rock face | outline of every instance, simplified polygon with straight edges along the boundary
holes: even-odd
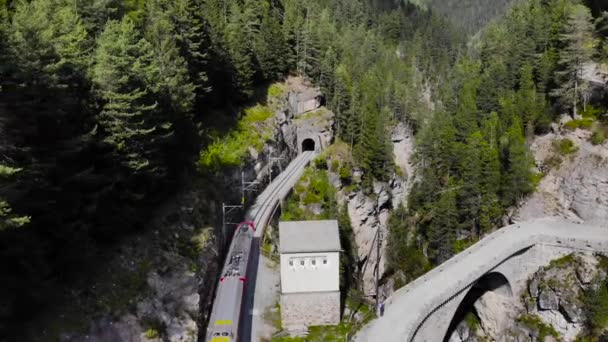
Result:
[[[497,341],[501,341],[507,338],[506,332],[516,316],[516,308],[513,303],[511,297],[498,292],[490,291],[485,293],[473,304],[478,317],[480,326],[475,333],[469,332],[468,341],[476,340],[477,337],[482,337]],[[454,334],[458,334],[463,335],[457,329]],[[467,339],[462,340],[467,342]]]
[[[506,296],[493,292],[486,292],[474,303],[475,313],[479,321],[478,327],[470,327],[465,321],[461,322],[451,337],[450,342],[480,341],[536,341],[544,339],[546,341],[574,341],[584,330],[586,319],[583,298],[583,293],[592,284],[605,277],[604,271],[598,268],[598,259],[595,255],[577,253],[569,255],[553,261],[548,265],[539,269],[528,281],[527,286],[522,293]],[[584,274],[585,282],[581,281],[580,274]],[[551,332],[555,333],[558,338],[551,337]]]
[[[536,138],[531,147],[537,163],[541,170],[546,170],[548,162],[556,161],[552,146],[554,141],[566,138],[572,140],[579,150],[569,156],[561,157],[562,161],[560,165],[549,170],[538,186],[538,191],[525,201],[517,211],[514,217],[514,221],[521,221],[548,216],[560,216],[576,222],[581,222],[608,227],[608,149],[606,145],[594,146],[588,140],[591,132],[578,129],[573,132],[552,133]]]
[[[411,128],[400,122],[395,128],[391,136],[391,140],[393,144],[393,148],[394,160],[401,173],[401,176],[393,178],[390,183],[393,195],[392,202],[393,208],[397,208],[400,204],[407,205],[407,196],[411,188],[414,172],[414,165],[412,161],[412,157],[414,153],[414,136]]]
[[[345,194],[343,190],[338,192],[338,203],[346,202],[358,250],[358,258],[362,263],[362,273],[363,291],[366,296],[376,296],[376,281],[375,268],[378,263],[379,277],[381,279],[385,271],[386,239],[388,232],[387,223],[391,210],[401,205],[406,205],[408,194],[412,184],[412,178],[407,175],[413,175],[414,169],[411,159],[414,149],[414,139],[411,129],[400,123],[395,127],[391,137],[393,144],[394,161],[400,171],[392,175],[388,182],[374,182],[372,186],[372,194],[366,195],[361,190]],[[389,296],[393,290],[389,283],[379,289],[381,299]],[[353,179],[360,179],[362,175],[360,170],[354,170]],[[379,237],[380,243],[380,259],[378,262],[378,254],[376,242]],[[339,183],[339,179],[335,180]]]

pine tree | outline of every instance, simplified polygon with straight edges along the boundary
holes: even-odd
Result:
[[[517,106],[521,116],[525,129],[526,137],[531,138],[535,131],[535,125],[538,119],[542,117],[544,110],[544,97],[540,94],[537,93],[536,86],[533,80],[533,69],[531,65],[526,64],[521,68],[520,79],[520,87],[516,95]]]
[[[234,71],[232,78],[233,87],[239,94],[242,100],[249,97],[253,94],[253,79],[255,72],[253,61],[252,42],[248,34],[246,18],[238,4],[234,3],[230,9],[230,13],[224,34],[224,38],[226,42]]]
[[[97,119],[105,134],[104,141],[114,147],[115,151],[123,165],[133,172],[143,172],[161,175],[166,171],[160,151],[161,146],[172,133],[172,125],[157,109],[157,103],[151,96],[149,81],[158,79],[159,69],[154,60],[153,48],[149,42],[140,37],[132,20],[126,16],[121,22],[109,21],[99,39],[94,59],[95,64],[91,73],[97,94],[102,102],[102,109]]]
[[[346,202],[339,208],[337,217],[338,223],[341,247],[343,251],[340,256],[342,268],[341,266],[340,282],[342,291],[346,291],[351,288],[357,283],[356,275],[357,255],[356,245],[354,240],[354,236],[348,211],[348,208]]]
[[[534,162],[529,150],[526,145],[520,120],[515,120],[502,139],[503,159],[502,161],[504,169],[502,187],[501,191],[503,204],[507,206],[515,205],[523,196],[533,191],[533,186],[532,182]]]
[[[272,7],[267,4],[266,12],[261,21],[259,31],[254,37],[254,51],[264,79],[268,80],[272,80],[276,79],[286,71],[286,63],[285,58],[288,48],[284,38],[279,16],[278,9]]]
[[[161,103],[165,110],[184,115],[190,114],[194,104],[196,87],[190,80],[187,63],[185,59],[181,54],[175,40],[176,33],[176,29],[172,21],[170,9],[163,8],[162,2],[154,1],[149,1],[147,4],[148,9],[146,28],[146,40],[149,41],[154,52],[154,65],[158,67],[146,82],[154,93],[161,94],[167,99]]]
[[[589,62],[595,50],[597,42],[593,35],[595,30],[592,21],[592,17],[588,8],[583,5],[575,5],[571,7],[565,34],[562,35],[561,40],[566,47],[560,53],[559,64],[561,69],[558,73],[561,83],[560,87],[552,92],[552,95],[559,97],[562,101],[564,106],[571,108],[574,116],[578,114],[578,103],[582,96],[582,90],[588,87],[587,82],[582,79],[582,74],[585,63]],[[586,106],[586,100],[582,104]]]
[[[354,151],[354,155],[356,159],[366,173],[373,176],[376,179],[384,181],[389,175],[389,171],[392,165],[392,154],[388,145],[385,119],[387,116],[387,112],[377,113],[368,107],[362,116],[362,126],[360,136]]]
[[[14,214],[8,202],[0,197],[0,232],[7,229],[20,227],[25,225],[31,221],[31,217],[27,216],[19,216]],[[16,174],[21,171],[21,169],[15,168],[0,164],[0,190],[4,186],[6,186],[8,179],[12,177]]]
[[[204,12],[204,8],[198,0],[175,0],[171,4],[168,10],[174,26],[174,31],[173,36],[180,51],[181,56],[186,60],[189,74],[189,80],[193,83],[196,88],[195,92],[196,96],[195,102],[198,109],[206,105],[205,100],[211,90],[210,82],[208,77],[211,57],[209,52],[212,48],[212,43],[205,20],[202,16]]]
[[[459,67],[461,76],[464,80],[458,95],[458,104],[454,119],[454,126],[456,129],[459,140],[463,141],[474,132],[478,130],[478,119],[479,115],[477,105],[477,93],[479,85],[478,70],[478,65],[470,61],[467,60],[462,62]]]
[[[456,190],[448,188],[440,195],[439,199],[432,210],[432,218],[428,228],[427,236],[429,243],[429,256],[436,264],[440,264],[450,258],[454,252],[455,232],[459,227],[458,216],[458,212],[456,204]]]

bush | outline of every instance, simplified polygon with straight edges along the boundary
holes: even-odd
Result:
[[[521,315],[517,320],[518,322],[538,332],[538,341],[543,342],[547,336],[551,336],[555,338],[559,338],[559,335],[555,329],[551,326],[544,323],[538,316],[529,314]]]
[[[603,131],[601,130],[597,130],[595,131],[594,131],[590,139],[590,142],[594,145],[601,145],[605,142],[606,138],[606,137]]]
[[[322,157],[319,157],[314,160],[315,167],[319,170],[327,170],[328,166],[327,161],[326,159]]]
[[[337,160],[332,160],[332,161],[330,165],[330,170],[333,172],[337,172],[340,167],[340,162]]]
[[[346,165],[343,165],[339,170],[339,175],[340,179],[343,184],[348,185],[352,182],[352,172],[350,167]]]
[[[595,107],[591,105],[587,105],[586,108],[586,110],[581,110],[580,113],[583,117],[584,118],[592,118],[596,119],[599,118],[602,112],[602,109],[598,108]]]
[[[577,151],[578,147],[575,145],[573,141],[567,138],[565,138],[553,142],[553,144],[554,150],[560,154],[565,155],[571,154]]]
[[[275,98],[277,98],[283,95],[284,91],[284,88],[281,83],[273,83],[268,89],[268,97]]]
[[[155,339],[160,337],[160,333],[155,329],[154,328],[150,328],[146,330],[145,335],[147,339]]]
[[[565,128],[572,130],[579,128],[583,129],[587,129],[591,128],[594,122],[594,118],[582,118],[584,119],[570,121],[565,124],[564,125]]]
[[[583,303],[584,301],[587,312],[588,324],[592,331],[593,332],[599,332],[608,327],[608,285],[605,279],[594,286],[590,286],[588,290],[584,292]]]
[[[237,128],[224,137],[216,140],[208,146],[205,150],[201,152],[198,163],[200,168],[218,171],[225,167],[234,167],[242,165],[250,147],[258,151],[262,150],[265,142],[271,138],[272,126],[265,122],[274,115],[268,106],[255,105],[257,106],[246,109],[243,116],[239,122]]]

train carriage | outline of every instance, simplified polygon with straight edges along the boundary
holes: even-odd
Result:
[[[217,289],[216,297],[210,318],[206,336],[206,342],[232,342],[238,340],[238,330],[247,271],[255,227],[252,222],[243,222],[238,225],[227,256]]]

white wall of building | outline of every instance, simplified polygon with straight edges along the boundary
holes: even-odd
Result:
[[[321,252],[317,253],[289,253],[281,254],[280,258],[281,278],[281,289],[282,293],[295,293],[308,292],[331,291],[339,291],[339,252]]]

